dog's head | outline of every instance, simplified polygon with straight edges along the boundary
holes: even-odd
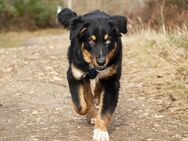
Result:
[[[86,62],[92,65],[99,71],[103,70],[108,64],[116,55],[118,53],[119,47],[118,45],[120,41],[121,33],[125,34],[126,32],[127,34],[127,21],[126,17],[120,16],[110,16],[103,12],[97,11],[81,16],[77,16],[77,14],[69,9],[66,8],[61,11],[58,15],[58,19],[60,23],[70,30],[70,39],[73,40],[77,40],[79,43],[82,54],[85,61]]]

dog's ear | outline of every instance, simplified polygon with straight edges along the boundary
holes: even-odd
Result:
[[[84,20],[81,16],[78,16],[76,17],[72,19],[71,18],[70,25],[70,39],[75,38],[73,37],[77,37],[83,33],[87,28],[89,24],[86,22]]]
[[[59,23],[61,23],[65,28],[69,29],[69,27],[71,19],[77,16],[77,14],[68,8],[64,8],[66,9],[62,9],[61,11],[59,10],[57,14],[57,16]]]
[[[110,22],[112,22],[119,31],[120,32],[124,34],[128,32],[127,29],[127,18],[123,16],[117,16],[119,15],[110,17]]]

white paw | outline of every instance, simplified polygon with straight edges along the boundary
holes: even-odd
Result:
[[[109,141],[109,135],[107,131],[103,131],[99,129],[94,129],[93,141]]]

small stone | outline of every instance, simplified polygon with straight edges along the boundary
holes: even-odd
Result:
[[[119,130],[119,127],[116,127],[116,130]]]
[[[177,98],[176,98],[171,94],[169,97],[171,101],[177,101]]]
[[[29,94],[34,94],[34,91],[29,91]]]
[[[181,138],[182,137],[178,134],[175,134],[176,139],[177,138]]]
[[[12,71],[12,68],[10,67],[2,70],[4,71],[2,72],[7,73]]]
[[[37,111],[34,111],[33,110],[32,115],[36,115],[40,112]]]
[[[56,81],[62,81],[62,78],[55,76],[52,78]]]
[[[32,135],[30,138],[31,141],[38,141],[38,139],[36,138],[37,137]]]
[[[184,138],[180,141],[188,141],[188,138]]]
[[[54,46],[51,46],[48,48],[53,49],[54,49]]]
[[[146,141],[153,141],[155,139],[149,138],[151,139],[146,139]]]
[[[162,115],[155,115],[155,118],[164,118],[164,116]]]
[[[82,126],[77,126],[78,129],[82,128],[80,127]]]
[[[52,71],[53,69],[53,67],[49,66],[47,66],[45,67],[46,71]]]
[[[150,114],[148,113],[143,113],[143,116],[148,116]]]
[[[19,92],[15,94],[18,96],[20,96],[22,94]]]
[[[161,125],[157,124],[154,124],[155,127],[159,127]]]
[[[157,78],[163,78],[163,76],[161,75],[157,75]]]

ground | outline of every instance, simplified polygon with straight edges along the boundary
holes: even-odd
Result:
[[[0,141],[91,141],[94,126],[87,124],[86,117],[78,115],[73,111],[70,95],[66,78],[66,71],[68,66],[66,54],[69,43],[68,32],[59,29],[52,32],[44,34],[44,32],[40,35],[33,33],[28,38],[24,38],[24,42],[22,46],[14,48],[0,48],[0,137]],[[188,141],[188,86],[187,75],[184,80],[178,79],[177,68],[164,59],[156,57],[154,48],[143,49],[141,43],[138,47],[133,43],[145,37],[137,38],[138,36],[127,35],[122,37],[124,46],[123,57],[123,67],[121,81],[121,87],[118,105],[109,126],[109,132],[111,141]],[[12,38],[19,38],[16,36],[23,36],[22,33],[14,33]],[[179,72],[186,74],[181,67]],[[153,44],[153,39],[149,43]],[[5,46],[9,43],[4,42]],[[187,65],[184,65],[186,70]]]

